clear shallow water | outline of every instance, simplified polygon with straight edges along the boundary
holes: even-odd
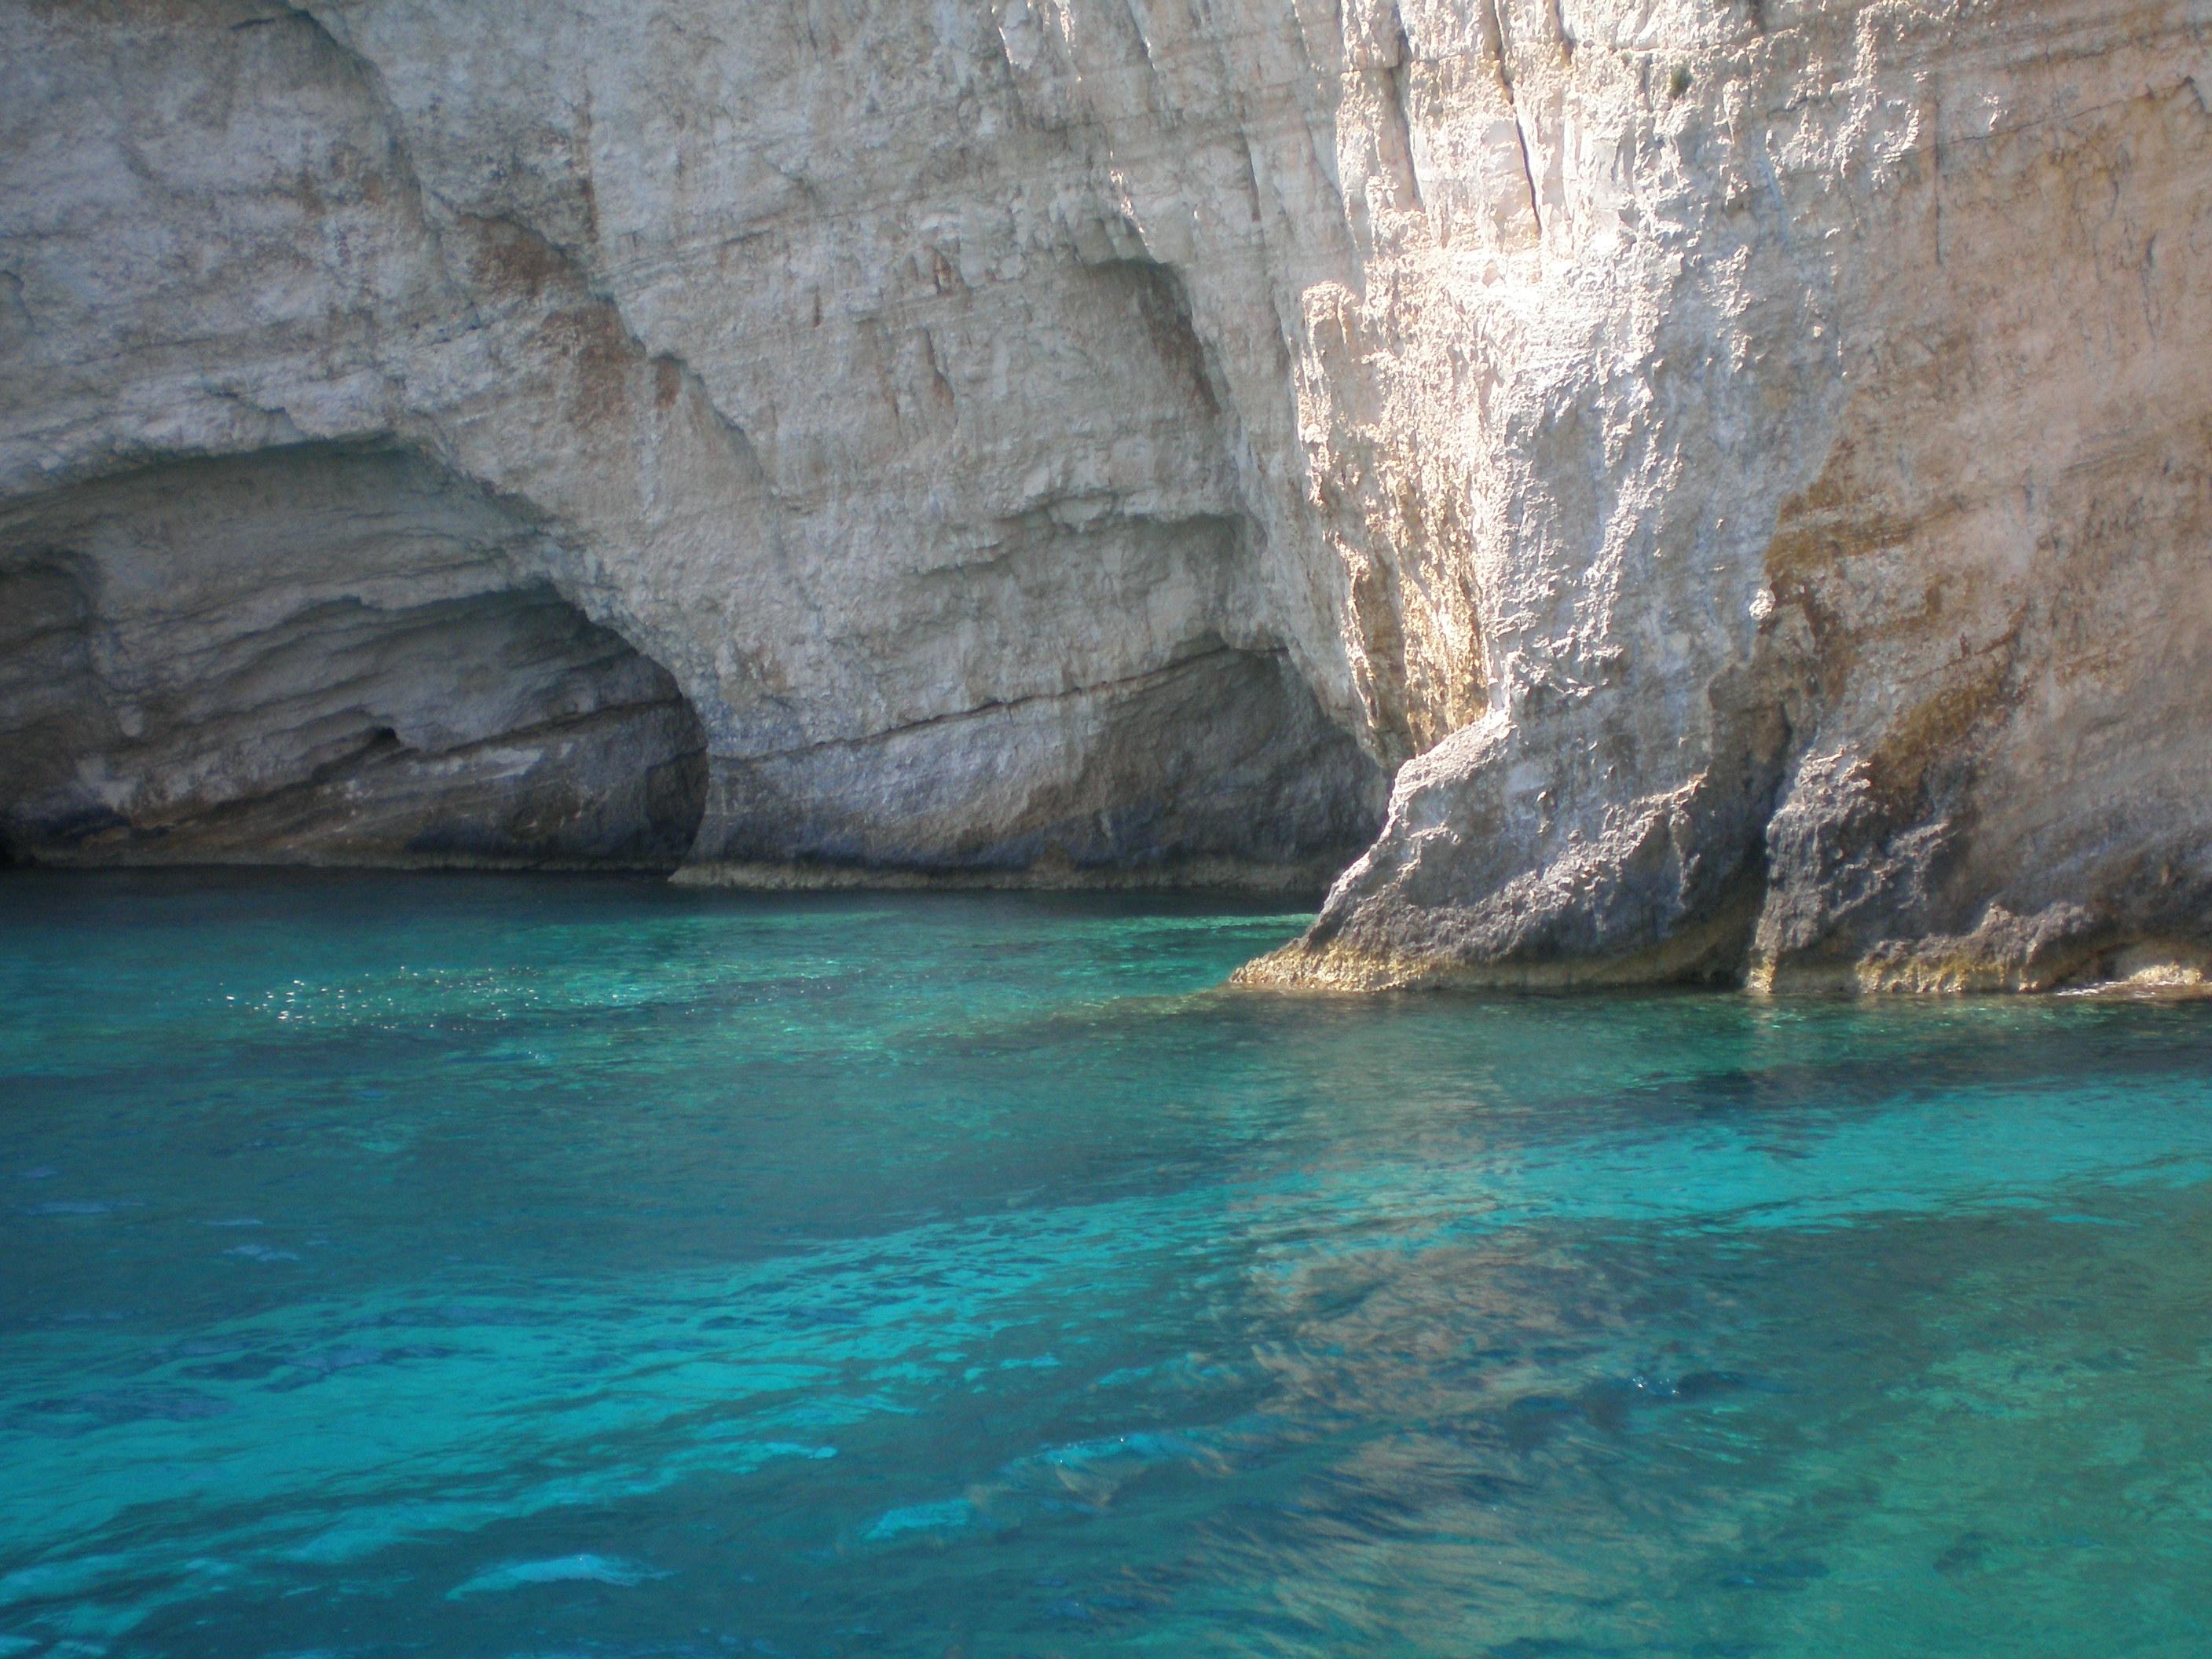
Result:
[[[1303,920],[1201,903],[977,896],[750,898],[588,879],[12,877],[0,881],[0,1659],[19,1655],[1717,1656],[2203,1654],[2212,1638],[2212,1009],[2038,1003],[1866,1007],[1719,998],[1288,1001],[1211,988]]]

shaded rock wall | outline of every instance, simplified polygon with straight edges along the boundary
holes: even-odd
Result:
[[[62,863],[257,861],[615,863],[672,866],[688,851],[705,805],[704,734],[668,673],[562,600],[533,569],[537,532],[483,497],[406,454],[308,447],[155,466],[40,495],[0,520],[0,774],[9,784],[0,813],[0,845],[15,858]]]
[[[407,455],[521,526],[506,592],[540,583],[668,676],[699,720],[708,774],[693,864],[1153,871],[1341,859],[1389,817],[1304,943],[1250,972],[1263,982],[1345,985],[1746,977],[1760,985],[2027,986],[2197,951],[2212,939],[2205,728],[2212,295],[2212,0],[952,0],[952,3],[339,0],[163,5],[0,3],[0,495],[21,512],[149,467],[367,447]]]
[[[1240,863],[1313,878],[1355,853],[1380,821],[1383,772],[1324,707],[1258,587],[1263,551],[1240,499],[1226,414],[1178,280],[1099,210],[1067,136],[1024,117],[990,16],[909,9],[171,6],[95,3],[0,9],[9,350],[0,361],[0,493],[26,503],[145,467],[246,456],[279,471],[319,445],[404,451],[530,526],[535,539],[509,562],[670,674],[704,729],[708,789],[693,861],[793,860],[1001,872],[1040,864],[1222,875]],[[313,555],[340,586],[355,575],[348,547],[327,539]],[[240,799],[267,782],[242,767]]]

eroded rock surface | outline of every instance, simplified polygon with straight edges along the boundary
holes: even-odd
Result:
[[[1389,817],[1303,943],[1249,971],[1257,982],[1331,986],[1741,977],[1765,987],[2026,988],[2191,960],[2212,938],[2212,0],[963,0],[735,6],[726,0],[209,0],[191,6],[0,0],[0,579],[39,622],[0,669],[10,844],[118,856],[404,847],[554,856],[688,857],[690,869],[1188,874],[1340,865]],[[196,539],[148,527],[156,496],[228,498],[229,469],[260,481],[261,517],[209,512]],[[383,534],[326,506],[376,467],[407,473],[408,530]],[[471,759],[521,732],[544,747],[516,772]],[[201,604],[177,563],[239,573]],[[431,658],[454,689],[395,702]]]
[[[355,855],[368,847],[592,857],[591,835],[533,835],[541,784],[582,802],[617,788],[652,810],[603,855],[678,845],[702,872],[726,860],[956,872],[1325,878],[1373,836],[1385,774],[1323,702],[1271,600],[1263,538],[1243,505],[1232,427],[1176,276],[1098,205],[1090,160],[1067,130],[1026,112],[990,14],[916,8],[284,6],[9,5],[0,12],[3,235],[0,568],[69,608],[77,635],[130,635],[129,655],[86,677],[66,718],[21,693],[0,703],[17,751],[7,817],[15,850],[36,856]],[[198,633],[190,586],[200,564],[271,559],[270,586],[327,606],[373,583],[372,611],[451,664],[444,690],[467,702],[525,655],[507,611],[418,619],[461,580],[556,596],[667,681],[630,703],[684,700],[703,732],[703,805],[667,786],[674,728],[539,761],[513,800],[452,758],[535,712],[469,707],[446,733],[402,720],[362,685],[416,677],[405,641],[374,672],[311,643],[260,711]],[[252,468],[266,511],[209,535],[161,567],[178,586],[173,614],[113,594],[110,565],[88,551],[124,480],[231,461]],[[384,453],[499,517],[396,574],[376,527],[324,509],[321,458],[340,448]],[[149,676],[179,696],[228,698],[225,729],[198,724],[189,757],[115,725]],[[253,720],[289,731],[305,696],[362,744],[397,744],[371,811],[364,758],[339,788],[324,744],[259,742]],[[304,792],[363,817],[264,806]]]
[[[495,505],[406,455],[315,447],[164,465],[40,495],[0,519],[0,836],[15,854],[54,863],[287,861],[674,865],[687,850],[705,805],[703,733],[669,675],[528,574],[535,532]]]
[[[1405,769],[1380,842],[1338,887],[1313,935],[1252,977],[1349,985],[1746,977],[1762,988],[2034,988],[2105,971],[2129,950],[2195,958],[2212,935],[2212,143],[2206,5],[1771,4],[1731,8],[1564,6],[1511,52],[1542,225],[1529,260],[1396,332],[1400,353],[1431,360],[1459,336],[1485,339],[1496,386],[1466,445],[1473,499],[1494,504],[1475,550],[1491,708]]]

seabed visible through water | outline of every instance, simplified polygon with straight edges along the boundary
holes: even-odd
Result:
[[[1304,916],[1196,896],[731,894],[588,878],[7,875],[0,880],[0,1659],[40,1656],[2193,1656],[2212,1651],[2212,1007],[2064,1001],[1764,1002],[1733,996],[1295,999],[1218,989],[1231,968],[1294,935]]]

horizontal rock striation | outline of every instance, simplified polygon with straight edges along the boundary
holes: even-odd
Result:
[[[1282,880],[1352,862],[1306,939],[1246,971],[1253,983],[1333,987],[1723,980],[1771,988],[2039,988],[2101,975],[2185,975],[2212,944],[2212,0],[949,0],[945,5],[453,0],[0,0],[0,833],[19,857],[684,860],[688,879]]]
[[[171,566],[273,559],[281,543],[339,597],[374,582],[396,680],[414,677],[408,641],[453,665],[440,695],[472,743],[520,728],[525,708],[476,705],[524,653],[513,617],[481,607],[432,630],[466,552],[447,548],[410,576],[381,563],[381,532],[317,508],[323,457],[338,449],[399,454],[504,520],[452,534],[488,547],[483,580],[556,597],[665,682],[618,694],[638,708],[679,698],[698,726],[703,799],[672,782],[683,719],[669,710],[527,769],[459,766],[451,733],[423,736],[368,693],[350,623],[319,614],[289,651],[361,756],[341,767],[330,742],[263,743],[253,726],[299,726],[297,674],[258,708],[201,639],[187,599],[132,614],[134,662],[89,678],[66,720],[7,695],[0,719],[38,763],[8,782],[9,845],[21,857],[688,858],[702,878],[782,865],[1000,878],[1323,880],[1373,836],[1387,785],[1267,600],[1265,550],[1238,484],[1236,427],[1176,276],[1100,205],[1082,146],[1025,112],[991,15],[802,9],[89,4],[0,7],[0,567],[50,586],[69,567],[97,638],[106,578],[84,552],[117,481],[179,466],[248,465],[276,506],[259,525],[211,498],[210,540]],[[185,757],[113,740],[137,673],[232,705]],[[542,790],[610,805],[588,833],[554,826]]]
[[[0,769],[9,798],[0,807],[0,842],[12,857],[55,864],[277,862],[676,865],[688,849],[705,805],[706,772],[700,724],[668,675],[530,574],[535,530],[408,455],[308,446],[295,451],[164,465],[40,495],[0,521]]]

